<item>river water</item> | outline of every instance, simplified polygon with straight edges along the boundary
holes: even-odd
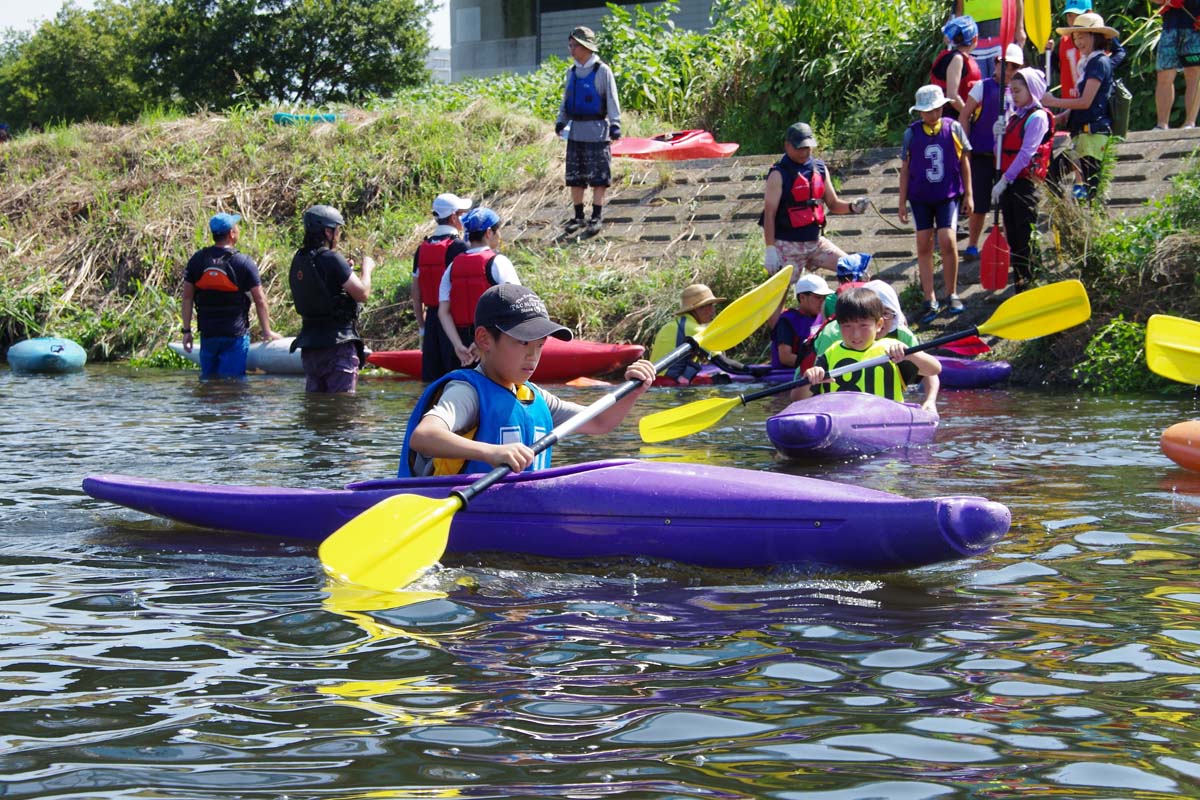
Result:
[[[983,557],[895,575],[726,574],[634,560],[605,566],[464,560],[427,579],[447,597],[388,610],[350,613],[331,604],[313,547],[190,529],[90,499],[79,489],[83,476],[101,471],[207,482],[322,487],[391,474],[417,384],[367,377],[357,397],[306,397],[301,378],[258,376],[238,384],[201,384],[190,374],[101,365],[73,377],[22,377],[0,370],[5,480],[0,492],[0,644],[0,796],[22,798],[334,798],[467,797],[810,798],[1197,797],[1200,783],[1200,474],[1179,470],[1157,450],[1166,426],[1200,414],[1194,399],[1100,398],[1006,390],[942,394],[943,425],[934,449],[841,464],[797,467],[776,460],[762,423],[782,402],[760,401],[731,413],[718,427],[682,442],[642,448],[631,421],[609,438],[572,438],[555,449],[557,464],[619,455],[704,461],[760,470],[786,470],[916,496],[977,493],[1008,504],[1014,517],[1011,534]],[[656,388],[630,418],[701,396]],[[563,395],[588,403],[599,389],[562,389]]]

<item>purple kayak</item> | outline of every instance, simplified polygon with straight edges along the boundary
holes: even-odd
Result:
[[[982,361],[971,359],[938,355],[934,357],[941,363],[940,384],[942,388],[961,389],[973,389],[987,387],[1008,379],[1012,371],[1012,365],[1006,361]]]
[[[781,454],[792,459],[847,458],[873,454],[912,445],[925,445],[933,443],[940,417],[914,404],[900,403],[876,395],[857,392],[843,391],[819,395],[792,403],[779,413],[769,418],[766,423],[768,437]]]
[[[721,568],[813,567],[872,572],[906,569],[975,555],[987,550],[1009,530],[1010,512],[1004,505],[974,496],[917,499],[813,478],[704,465],[613,459],[508,476],[453,517],[447,550],[453,554],[495,551],[565,559],[644,557]],[[194,526],[318,543],[349,520],[390,495],[408,493],[439,499],[478,476],[380,480],[356,483],[339,490],[191,484],[112,475],[86,477],[82,488],[96,498]]]

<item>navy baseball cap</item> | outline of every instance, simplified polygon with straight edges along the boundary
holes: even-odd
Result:
[[[570,329],[552,321],[542,300],[531,290],[519,284],[501,284],[489,288],[481,296],[477,304],[475,315],[475,325],[479,327],[496,328],[516,339],[526,342],[539,340],[551,336],[568,342],[574,337]]]
[[[238,224],[241,219],[241,215],[225,213],[218,213],[210,219],[209,226],[211,233],[215,235],[222,235],[227,233],[232,230],[234,226]]]

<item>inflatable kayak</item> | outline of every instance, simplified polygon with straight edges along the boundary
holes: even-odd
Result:
[[[913,445],[927,445],[933,442],[939,422],[939,417],[915,404],[899,403],[876,395],[857,392],[832,392],[792,403],[781,412],[769,418],[766,423],[768,438],[781,454],[791,459],[847,458],[877,453]]]
[[[276,374],[304,374],[300,351],[288,352],[294,337],[285,338],[268,342],[257,342],[250,346],[247,359],[247,370]],[[194,363],[199,364],[200,343],[196,342],[191,353],[186,353],[181,342],[173,342],[168,345],[173,351]]]
[[[941,388],[962,389],[973,389],[987,387],[1008,379],[1012,371],[1011,363],[1004,361],[983,361],[964,358],[935,355],[941,365],[940,384]]]
[[[546,340],[538,366],[532,377],[535,382],[564,382],[579,377],[587,377],[614,372],[628,365],[642,356],[644,349],[641,345],[623,344],[610,344],[575,339],[567,342],[551,337]],[[422,358],[420,349],[400,351],[378,351],[369,355],[367,360],[370,364],[420,379]]]
[[[1160,446],[1165,455],[1182,467],[1196,471],[1200,471],[1200,420],[1192,420],[1175,424],[1166,429],[1162,435],[1160,442]]]
[[[738,150],[740,145],[736,143],[717,143],[710,132],[703,130],[686,130],[664,134],[651,138],[624,137],[612,143],[610,147],[612,156],[621,156],[639,159],[664,160],[680,160],[729,157]]]
[[[55,337],[38,337],[19,342],[11,346],[7,352],[7,359],[11,369],[18,372],[39,373],[65,373],[81,370],[86,362],[86,353],[80,345],[71,340]]]
[[[977,497],[914,498],[811,478],[706,465],[610,460],[509,475],[452,517],[448,553],[500,552],[566,559],[641,557],[728,568],[817,567],[873,572],[905,569],[976,555],[988,549],[1009,530],[1010,512],[1004,505]],[[202,485],[111,475],[86,477],[82,488],[93,497],[193,526],[317,543],[358,514],[392,494],[409,493],[440,499],[479,476],[379,480],[352,484],[341,490]]]
[[[272,122],[277,125],[289,126],[301,124],[333,123],[339,119],[339,115],[332,113],[298,114],[283,112],[275,112],[272,117]]]

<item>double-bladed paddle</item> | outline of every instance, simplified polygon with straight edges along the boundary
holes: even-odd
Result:
[[[906,349],[906,354],[924,351],[942,346],[949,342],[983,333],[1010,339],[1030,339],[1058,332],[1086,321],[1090,316],[1090,305],[1084,286],[1077,280],[1068,280],[1036,288],[1014,296],[1002,303],[988,320],[981,325],[948,334]],[[807,379],[800,379],[730,398],[711,398],[648,415],[640,420],[639,429],[643,442],[658,442],[690,435],[705,429],[716,423],[734,408],[750,401],[774,395],[808,383]],[[888,363],[890,359],[887,355],[831,370],[828,374],[830,378]]]
[[[1149,318],[1146,329],[1145,347],[1147,367],[1154,373],[1181,383],[1196,385],[1200,384],[1200,322],[1167,315],[1156,314]]]
[[[510,466],[497,467],[467,487],[453,490],[448,498],[434,499],[412,494],[398,494],[381,501],[342,526],[321,544],[318,554],[326,571],[335,579],[382,591],[392,591],[408,584],[439,560],[446,548],[452,516],[479,494],[511,472]],[[656,373],[696,351],[719,352],[733,348],[769,319],[778,308],[791,281],[791,268],[784,268],[756,288],[729,304],[707,327],[654,365]],[[531,445],[534,454],[540,453],[606,410],[642,385],[639,381],[627,381]]]

